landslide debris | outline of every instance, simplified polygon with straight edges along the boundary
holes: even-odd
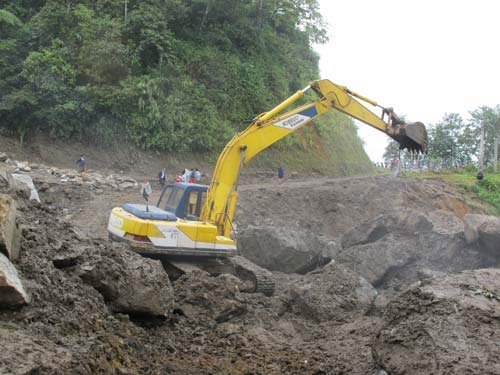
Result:
[[[413,286],[392,301],[388,306],[383,318],[383,325],[373,345],[376,361],[390,374],[413,374],[417,375],[434,373],[443,374],[500,374],[500,347],[494,343],[500,332],[500,269],[479,269],[445,276],[437,278],[425,279],[420,283]]]
[[[373,375],[470,373],[475,374],[499,373],[500,356],[497,350],[499,300],[498,265],[500,254],[495,248],[497,219],[483,215],[481,209],[465,202],[462,196],[440,181],[412,181],[381,177],[338,179],[289,180],[279,184],[242,185],[236,219],[242,252],[256,263],[272,269],[277,291],[273,297],[240,292],[242,282],[229,275],[212,275],[198,270],[171,282],[158,261],[143,258],[119,244],[110,243],[104,236],[109,207],[139,196],[133,189],[105,183],[87,183],[76,178],[66,180],[42,167],[29,170],[42,202],[30,201],[27,194],[15,192],[0,176],[0,189],[17,202],[16,224],[20,234],[19,258],[8,260],[16,270],[30,300],[27,305],[0,307],[0,335],[7,348],[0,353],[0,374],[338,374]]]
[[[259,265],[287,272],[321,266],[332,260],[357,273],[378,289],[377,306],[382,308],[390,297],[386,295],[396,293],[417,280],[418,272],[425,269],[446,272],[455,272],[470,269],[496,266],[499,258],[482,243],[489,237],[485,234],[477,242],[467,241],[464,234],[464,218],[483,213],[481,207],[469,205],[462,196],[440,180],[409,180],[393,178],[389,176],[374,177],[330,180],[292,181],[288,185],[247,186],[240,195],[241,209],[237,213],[241,242],[241,252]],[[489,228],[493,228],[492,219],[488,219]]]
[[[308,274],[290,287],[288,303],[293,313],[316,322],[336,322],[341,323],[350,322],[365,315],[371,308],[377,294],[376,289],[360,275],[341,265],[331,263],[319,271]]]

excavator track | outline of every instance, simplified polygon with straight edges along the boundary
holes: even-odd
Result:
[[[241,291],[248,293],[261,293],[267,296],[273,296],[275,285],[273,280],[272,273],[241,256],[234,256],[226,258],[213,258],[209,257],[203,258],[170,257],[159,254],[153,254],[149,252],[139,252],[142,256],[160,260],[170,279],[175,280],[182,275],[198,270],[202,270],[213,275],[225,274],[231,274],[240,279],[243,283]]]
[[[227,259],[233,264],[237,277],[244,281],[249,281],[252,285],[251,289],[247,292],[257,293],[261,293],[267,296],[272,296],[274,293],[275,285],[272,277],[272,273],[241,256],[235,256]]]

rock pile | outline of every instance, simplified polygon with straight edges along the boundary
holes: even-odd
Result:
[[[425,280],[406,291],[389,304],[383,318],[384,324],[373,346],[376,360],[390,374],[496,374],[500,373],[500,347],[492,344],[491,340],[500,334],[500,326],[498,322],[500,315],[500,269],[479,269]]]
[[[9,272],[0,275],[0,297],[15,289],[16,293],[9,303],[0,302],[0,336],[5,347],[0,353],[0,373],[10,374],[201,374],[284,374],[423,375],[455,373],[500,374],[500,354],[497,346],[500,293],[498,262],[498,219],[478,214],[440,183],[403,181],[380,178],[305,181],[293,180],[290,186],[248,188],[241,196],[238,224],[241,250],[250,258],[275,269],[276,295],[244,294],[238,278],[195,271],[170,282],[159,261],[142,258],[122,245],[87,236],[67,221],[67,212],[84,204],[93,208],[88,214],[105,216],[109,213],[101,203],[111,194],[117,199],[132,195],[104,182],[94,182],[99,189],[108,189],[101,196],[81,187],[90,186],[73,171],[30,165],[30,170],[18,173],[33,177],[42,202],[29,201],[28,190],[13,189],[8,172],[0,170],[0,193],[4,193],[4,228],[16,228],[20,239],[17,258],[0,255],[0,268]],[[3,254],[17,254],[8,229],[0,229],[0,237],[12,245],[4,246]],[[15,204],[14,227],[9,218]]]
[[[62,184],[71,184],[79,186],[87,186],[96,189],[109,188],[121,191],[129,189],[136,189],[139,185],[137,181],[131,177],[115,174],[103,175],[95,171],[89,170],[84,173],[80,173],[74,169],[61,169],[40,164],[10,160],[3,152],[0,156],[1,168],[17,176],[31,176],[35,181],[46,182],[56,182]],[[15,177],[23,183],[30,185],[23,177]],[[5,156],[2,159],[2,154]]]

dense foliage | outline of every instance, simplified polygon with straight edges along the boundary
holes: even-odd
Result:
[[[126,141],[143,148],[173,151],[204,151],[216,149],[248,120],[271,107],[318,75],[318,56],[312,51],[311,42],[325,42],[325,31],[316,0],[14,0],[8,1],[0,0],[0,125],[4,131],[18,135],[21,140],[38,130],[55,137],[97,142]]]
[[[483,180],[479,181],[472,185],[472,190],[476,192],[481,199],[489,203],[495,207],[497,214],[500,214],[500,177],[496,174],[488,174]]]

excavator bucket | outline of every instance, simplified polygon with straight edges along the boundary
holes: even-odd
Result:
[[[412,152],[420,152],[424,153],[427,152],[427,132],[424,124],[420,122],[417,122],[409,124],[401,124],[398,129],[398,132],[394,135],[390,136],[399,143],[401,149],[407,149]]]

